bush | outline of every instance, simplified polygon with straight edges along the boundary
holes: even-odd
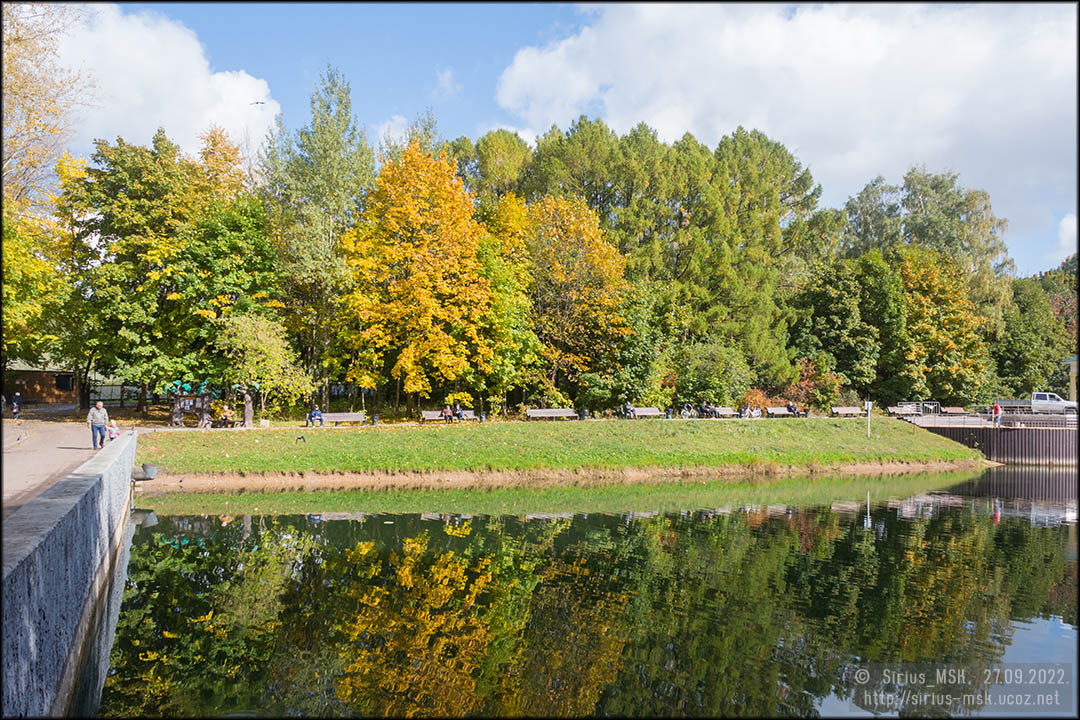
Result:
[[[731,405],[749,389],[754,380],[754,374],[739,350],[719,343],[701,343],[684,347],[675,353],[675,366],[677,374],[674,402],[677,406],[687,402],[697,405],[707,401],[722,405]]]

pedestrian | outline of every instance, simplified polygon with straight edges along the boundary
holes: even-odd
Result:
[[[322,427],[324,423],[323,420],[323,415],[318,405],[315,405],[313,410],[310,413],[308,419],[310,423],[311,427],[315,427],[315,422],[317,419],[320,427]]]
[[[16,392],[12,399],[12,406],[13,418],[18,421],[21,407],[21,396],[20,392]]]
[[[994,426],[1000,428],[1001,422],[1002,409],[999,403],[995,400],[992,410],[994,421]]]
[[[87,425],[92,431],[92,435],[93,449],[98,450],[104,446],[106,434],[106,426],[109,422],[108,412],[103,408],[103,402],[99,400],[89,412],[87,418]]]
[[[119,437],[119,430],[115,419],[111,419],[108,425],[108,437],[110,441],[115,440]]]

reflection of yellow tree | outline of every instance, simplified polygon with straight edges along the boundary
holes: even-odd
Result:
[[[390,560],[395,576],[387,583],[369,582],[351,588],[348,595],[357,602],[358,612],[342,628],[349,641],[347,670],[337,689],[338,697],[360,712],[399,715],[461,715],[479,710],[483,699],[477,695],[475,676],[491,637],[483,608],[477,605],[477,596],[491,585],[490,558],[480,558],[472,568],[468,559],[449,551],[436,555],[429,561],[424,557],[429,541],[426,534],[404,542],[401,556],[391,552]],[[380,561],[371,543],[362,543],[352,550],[350,559],[359,574],[373,578],[380,573]]]

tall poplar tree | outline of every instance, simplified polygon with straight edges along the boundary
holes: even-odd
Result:
[[[343,258],[341,238],[353,226],[363,206],[364,195],[374,180],[374,155],[363,131],[359,129],[352,111],[350,85],[339,71],[329,65],[312,95],[310,123],[294,133],[287,130],[280,116],[259,159],[265,184],[260,188],[267,208],[273,236],[279,248],[286,293],[285,322],[300,346],[302,363],[320,383],[324,407],[328,405],[330,377],[344,374],[344,361],[335,351],[337,342],[334,325],[341,308],[341,301],[351,287],[352,277]]]

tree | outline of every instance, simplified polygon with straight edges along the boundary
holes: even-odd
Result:
[[[847,227],[843,235],[847,256],[856,256],[875,248],[885,251],[900,244],[912,245],[946,254],[954,261],[963,273],[969,299],[974,303],[977,312],[986,319],[982,331],[988,339],[1001,331],[1004,313],[1009,303],[1010,279],[1014,267],[1003,238],[1008,223],[994,216],[989,197],[985,191],[961,188],[956,172],[931,173],[915,165],[905,174],[902,187],[888,185],[880,175],[846,203]]]
[[[530,289],[535,331],[543,347],[545,371],[543,382],[545,390],[556,388],[559,378],[574,381],[579,373],[588,369],[593,359],[617,337],[630,332],[618,310],[624,286],[623,274],[625,261],[616,248],[603,238],[598,217],[580,198],[567,199],[547,196],[529,206],[529,226],[527,244],[534,281]]]
[[[257,388],[263,395],[290,404],[310,394],[315,388],[311,378],[301,368],[288,340],[284,327],[279,323],[266,317],[246,313],[228,315],[217,321],[220,331],[213,344],[225,359],[221,377],[227,388],[237,384],[247,392],[247,388]],[[250,426],[250,407],[245,402],[245,424]]]
[[[0,360],[5,371],[10,360],[20,359],[33,363],[41,362],[59,338],[51,331],[49,320],[57,314],[64,301],[68,288],[54,266],[38,248],[49,247],[52,229],[45,218],[29,215],[20,217],[12,206],[5,204],[3,209],[2,242],[3,277],[2,290],[2,346]]]
[[[203,381],[212,375],[214,361],[208,350],[216,333],[212,320],[231,311],[278,303],[273,248],[266,237],[261,205],[232,181],[227,162],[204,165],[184,157],[160,129],[149,147],[99,141],[90,169],[69,161],[60,166],[63,191],[56,203],[65,278],[74,289],[63,317],[80,317],[81,323],[59,322],[65,356],[85,369],[100,361],[114,365],[116,376],[143,389],[139,407],[143,407],[146,390],[156,390],[178,378]],[[223,137],[212,132],[204,136],[203,160],[232,158],[233,169],[240,160]]]
[[[374,155],[362,130],[358,130],[352,111],[349,83],[340,72],[328,65],[311,97],[311,121],[294,134],[287,131],[280,117],[259,159],[265,183],[260,189],[267,207],[274,239],[278,243],[287,298],[285,312],[286,325],[300,344],[303,362],[311,374],[320,380],[323,405],[328,404],[331,369],[336,365],[332,352],[340,303],[350,287],[351,276],[343,256],[341,239],[356,221],[363,206],[363,196],[374,180]]]
[[[795,325],[792,334],[793,345],[802,358],[816,358],[821,351],[827,353],[831,359],[830,367],[843,376],[844,382],[865,396],[876,379],[880,347],[878,330],[863,320],[860,311],[862,292],[856,268],[850,261],[840,261],[820,267],[811,283],[804,288],[796,299],[796,305],[802,308],[805,314],[804,319]]]
[[[477,185],[475,191],[480,201],[490,203],[518,188],[522,175],[532,158],[532,150],[516,133],[502,129],[487,132],[476,141],[476,167]]]
[[[39,207],[47,203],[47,190],[52,186],[52,173],[70,133],[71,110],[83,101],[90,87],[85,79],[58,64],[58,47],[64,32],[79,20],[79,9],[72,5],[47,3],[3,3],[3,128],[2,179],[5,206],[9,201]]]
[[[1075,352],[1075,345],[1070,342],[1063,323],[1054,313],[1047,295],[1036,279],[1018,278],[1013,281],[1013,301],[1004,318],[1004,330],[999,341],[991,346],[991,355],[996,363],[998,375],[1008,392],[1016,397],[1024,397],[1037,390],[1047,390],[1057,374],[1063,358],[1070,352]]]
[[[896,249],[894,256],[904,289],[908,331],[912,344],[907,364],[912,381],[909,391],[913,397],[939,400],[944,404],[969,404],[981,398],[981,391],[990,379],[987,349],[980,333],[981,320],[968,296],[960,268],[942,253],[915,247],[905,247]]]
[[[843,243],[845,252],[848,257],[857,257],[873,249],[881,251],[895,246],[900,243],[902,226],[901,217],[901,192],[899,187],[887,184],[884,178],[879,175],[864,187],[855,197],[849,198],[845,205],[846,225],[843,235]]]
[[[353,273],[354,289],[346,296],[345,307],[356,329],[350,332],[349,345],[356,355],[348,377],[364,387],[376,387],[389,377],[402,380],[404,392],[429,397],[435,382],[452,382],[463,377],[470,364],[486,372],[493,353],[479,329],[491,305],[491,286],[481,272],[477,254],[483,228],[473,217],[472,201],[445,152],[436,158],[422,152],[418,143],[411,142],[397,161],[387,158],[368,202],[362,222],[344,237],[345,260]]]

